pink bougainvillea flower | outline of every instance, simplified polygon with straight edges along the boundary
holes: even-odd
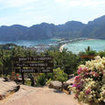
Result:
[[[80,81],[80,82],[81,87],[84,83],[83,81]]]
[[[81,76],[77,76],[76,75],[75,80],[77,80],[81,79]]]
[[[86,73],[90,72],[89,71],[87,67],[86,66],[83,70],[84,73],[88,72]]]
[[[90,74],[86,72],[84,75],[86,77]]]
[[[77,84],[73,84],[72,87],[77,87]]]
[[[81,66],[77,71],[77,72],[79,75],[82,71],[83,70]]]
[[[81,85],[79,83],[77,86],[77,89],[81,89]]]
[[[99,77],[99,74],[95,72],[93,72],[89,73],[95,77]]]
[[[88,72],[88,68],[86,67],[82,68],[81,66],[77,71],[78,75],[79,74],[83,73]]]
[[[76,76],[75,79],[75,83],[76,83],[80,82],[81,78],[81,76]]]
[[[89,89],[85,91],[85,94],[88,95],[91,91],[90,87]]]
[[[99,77],[99,74],[97,73],[95,73],[95,77]]]

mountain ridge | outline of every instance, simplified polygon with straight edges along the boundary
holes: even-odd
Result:
[[[92,21],[89,21],[88,24],[85,24],[81,22],[77,21],[69,21],[64,24],[54,25],[56,24],[51,23],[51,24],[44,22],[40,24],[33,25],[29,27],[17,24],[16,24],[9,26],[4,26],[6,25],[0,26],[0,40],[4,41],[8,41],[25,40],[34,40],[47,39],[55,37],[64,38],[69,38],[69,39],[82,37],[91,38],[105,38],[105,28],[104,30],[105,24],[105,14],[104,16],[97,18]]]

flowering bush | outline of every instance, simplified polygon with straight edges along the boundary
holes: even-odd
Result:
[[[79,66],[77,71],[78,75],[78,76],[75,77],[74,84],[71,86],[74,88],[72,88],[75,94],[75,98],[79,99],[77,100],[79,101],[83,101],[81,102],[87,103],[91,105],[96,105],[104,101],[105,99],[105,57],[102,58],[98,56],[94,58],[96,59],[95,60],[87,61],[85,65],[81,65]]]

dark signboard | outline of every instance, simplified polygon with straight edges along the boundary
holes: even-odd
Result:
[[[18,62],[25,61],[52,61],[53,59],[53,57],[49,56],[37,56],[35,57],[19,57],[15,58],[15,61],[20,61]]]
[[[47,62],[43,63],[15,63],[14,66],[17,67],[46,67],[53,66],[53,63],[50,63]]]
[[[16,69],[16,71],[15,69],[16,73],[52,73],[53,71],[53,69]]]
[[[39,56],[35,57],[19,57],[15,58],[15,62],[14,65],[16,74],[17,73],[49,73],[53,72],[53,58],[49,56],[44,56],[40,57],[42,56]]]

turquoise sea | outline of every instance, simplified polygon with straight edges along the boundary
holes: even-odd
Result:
[[[0,41],[0,45],[1,44],[13,43],[20,46],[33,47],[37,46],[38,45],[47,45],[45,46],[50,45],[57,45],[57,41],[61,40],[59,39],[47,39],[45,40],[36,40],[38,41],[34,40],[29,41],[25,40],[13,41]]]
[[[105,49],[105,40],[96,39],[92,40],[94,39],[90,40],[86,40],[76,41],[73,42],[73,41],[65,45],[64,48],[65,48],[69,51],[73,51],[72,52],[77,54],[82,51],[86,51],[84,50],[89,46],[90,46],[92,50],[100,51],[104,51]],[[8,42],[4,41],[0,41],[0,44],[12,43],[16,44],[20,46],[33,47],[40,48],[38,46],[42,45],[49,46],[54,45],[55,46],[59,44],[59,42],[62,42],[61,39],[53,38],[54,39],[39,40],[35,41],[37,40],[28,41],[24,40],[16,41],[10,41]]]
[[[100,51],[104,51],[105,49],[105,40],[95,39],[94,40],[92,39],[90,40],[84,40],[70,43],[66,44],[64,48],[65,48],[69,51],[73,51],[72,52],[77,54],[78,53],[82,51],[86,51],[85,50],[89,45],[92,50]]]

